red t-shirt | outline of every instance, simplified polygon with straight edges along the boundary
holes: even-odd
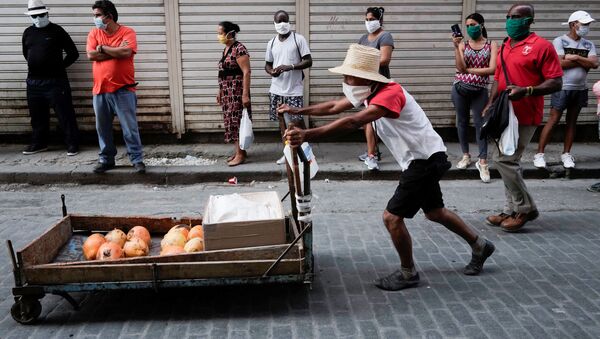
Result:
[[[406,103],[406,98],[404,92],[402,88],[399,84],[394,82],[389,82],[391,83],[380,85],[382,87],[378,89],[374,96],[373,96],[368,100],[368,104],[372,104],[386,108],[394,114],[393,116],[386,116],[389,118],[398,118],[400,114]]]
[[[507,66],[508,75],[512,84],[521,87],[536,86],[549,79],[561,77],[563,73],[558,56],[552,44],[534,33],[531,33],[527,38],[519,42],[513,47],[510,46],[511,41],[510,37],[504,44],[504,50],[503,54],[504,60]],[[537,125],[541,124],[543,115],[544,101],[543,96],[529,96],[513,102],[516,117],[521,125]],[[502,63],[500,59],[500,49],[497,61],[497,67],[495,71],[494,77],[498,84],[498,92],[502,91],[507,88],[505,78],[502,69]]]
[[[98,45],[114,47],[120,47],[123,41],[127,41],[127,47],[131,48],[133,52],[130,57],[122,59],[115,58],[107,60],[93,62],[93,78],[94,82],[93,89],[93,94],[96,95],[104,93],[112,93],[126,85],[135,84],[134,73],[134,56],[137,52],[137,43],[135,31],[131,28],[121,25],[114,34],[109,35],[103,30],[96,28],[92,29],[88,35],[86,51],[95,51]],[[135,87],[129,87],[128,90],[135,91]]]

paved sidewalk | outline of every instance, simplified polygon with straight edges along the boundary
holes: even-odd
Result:
[[[225,182],[235,175],[240,182],[279,180],[286,178],[285,167],[274,164],[281,154],[281,145],[277,143],[261,143],[253,145],[249,153],[248,163],[235,167],[227,167],[225,159],[231,154],[232,146],[221,144],[185,144],[151,145],[144,146],[147,164],[164,160],[184,162],[185,156],[193,156],[200,165],[188,166],[148,166],[147,175],[139,175],[134,172],[126,156],[124,147],[120,145],[117,160],[118,168],[101,175],[92,174],[92,169],[97,160],[97,147],[86,146],[78,156],[68,157],[62,146],[53,146],[49,151],[33,155],[25,156],[20,153],[25,145],[5,144],[0,146],[0,183],[18,183],[41,184],[67,183],[90,184],[125,184],[136,183],[159,184],[191,184],[205,182]],[[385,146],[381,145],[383,156],[380,166],[380,171],[373,172],[367,170],[365,165],[358,161],[357,155],[364,152],[365,145],[361,143],[319,143],[312,146],[320,168],[316,179],[347,180],[397,180],[399,168]],[[533,167],[532,160],[537,143],[532,143],[523,158],[524,177],[541,179],[550,177],[593,178],[600,178],[600,143],[575,144],[573,151],[577,168],[566,172],[560,162],[561,144],[548,145],[546,152],[549,169],[541,170]],[[473,165],[466,170],[459,170],[453,167],[446,176],[447,179],[479,179],[478,172]],[[461,155],[458,143],[448,143],[448,158],[455,164]],[[492,166],[492,178],[498,178],[498,174]],[[476,151],[476,146],[472,144],[471,149]]]

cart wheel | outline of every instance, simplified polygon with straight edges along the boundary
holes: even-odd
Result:
[[[21,297],[18,301],[15,302],[11,308],[11,315],[15,321],[21,324],[25,325],[34,323],[41,314],[42,308],[40,301],[36,299],[25,299]]]

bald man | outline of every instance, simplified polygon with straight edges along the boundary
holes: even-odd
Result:
[[[534,22],[534,9],[532,5],[524,3],[519,3],[512,6],[509,10],[506,17],[506,29],[508,36],[504,41],[498,59],[503,58],[506,66],[506,71],[512,85],[508,85],[504,74],[502,61],[498,61],[488,105],[490,105],[500,92],[507,90],[519,123],[519,138],[516,152],[509,156],[500,153],[497,146],[494,150],[493,159],[505,185],[506,202],[502,214],[488,216],[486,220],[489,225],[501,227],[503,231],[512,232],[520,230],[527,222],[536,219],[539,215],[536,205],[523,180],[520,162],[523,152],[530,141],[537,127],[542,122],[544,103],[543,96],[560,90],[562,86],[562,77],[563,73],[558,56],[552,44],[531,31],[531,26]]]

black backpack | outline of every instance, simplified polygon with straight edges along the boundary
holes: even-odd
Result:
[[[498,95],[484,114],[484,121],[481,128],[480,135],[480,139],[484,139],[487,138],[493,140],[499,139],[502,133],[508,125],[509,121],[509,90],[507,89],[498,94]],[[500,56],[503,71],[507,86],[511,85],[504,60],[503,56],[504,42],[502,45]]]

